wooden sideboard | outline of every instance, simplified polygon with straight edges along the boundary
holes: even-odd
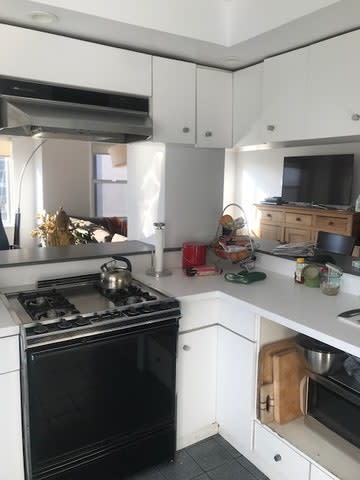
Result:
[[[283,205],[256,204],[256,222],[255,233],[261,238],[289,242],[295,242],[316,241],[318,232],[321,231],[330,232],[360,238],[360,213],[348,211],[334,210],[327,210],[310,207],[308,208]]]

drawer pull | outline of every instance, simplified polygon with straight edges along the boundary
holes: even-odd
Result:
[[[190,128],[188,127],[184,127],[182,131],[184,132],[182,133],[189,133],[190,132]]]
[[[184,345],[183,348],[184,351],[190,351],[191,349],[192,348],[188,345]]]
[[[296,221],[300,222],[302,220],[300,219],[302,218],[298,217],[297,216]]]
[[[280,454],[276,454],[274,457],[274,461],[276,462],[280,462],[282,459],[281,455]]]
[[[267,216],[268,218],[272,218],[272,214],[268,213]]]
[[[356,113],[355,112],[352,116],[352,120],[355,121],[359,121],[360,119],[360,115]]]
[[[272,124],[268,125],[267,126],[267,131],[273,132],[275,129],[275,125],[270,125]]]
[[[206,131],[205,133],[205,137],[212,137],[213,134],[212,131]]]
[[[334,224],[334,222],[333,221],[329,221],[328,224],[329,226],[333,226]]]

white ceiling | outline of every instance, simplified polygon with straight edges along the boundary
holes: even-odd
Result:
[[[160,55],[188,60],[207,65],[234,69],[260,61],[266,57],[310,43],[360,26],[360,0],[180,0],[116,0],[43,0],[36,2],[25,0],[0,0],[0,22],[9,23],[53,32]],[[30,17],[30,12],[39,10],[55,13],[59,21],[46,27],[35,24]]]

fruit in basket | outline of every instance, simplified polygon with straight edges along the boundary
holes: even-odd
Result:
[[[225,214],[227,215],[223,215],[220,219],[220,223],[224,229],[225,228],[227,230],[232,230],[234,227],[234,221],[231,215]]]

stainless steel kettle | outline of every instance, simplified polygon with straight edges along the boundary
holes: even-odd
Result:
[[[101,266],[101,270],[100,283],[102,288],[109,290],[119,290],[128,287],[131,283],[132,279],[131,270],[132,272],[132,267],[130,262],[127,258],[119,256],[114,256],[112,260],[106,263]],[[117,261],[125,262],[127,268],[118,266]]]

